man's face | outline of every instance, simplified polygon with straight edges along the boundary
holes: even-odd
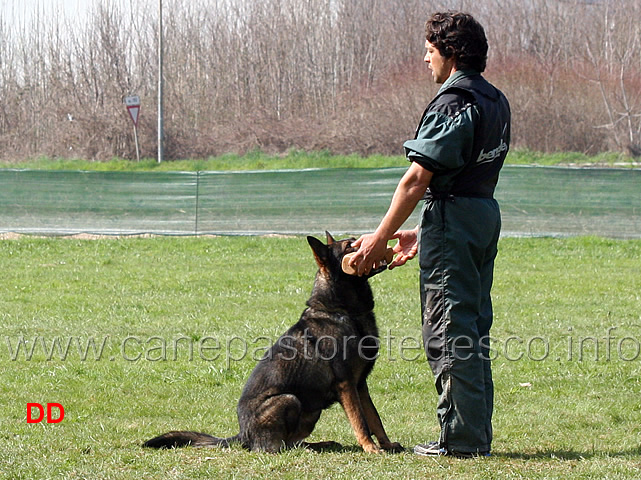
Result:
[[[425,46],[427,51],[424,60],[427,63],[431,70],[433,79],[434,79],[435,83],[440,84],[444,83],[456,69],[454,57],[448,58],[443,57],[437,48],[427,40]]]

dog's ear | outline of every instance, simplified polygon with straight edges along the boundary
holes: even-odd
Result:
[[[328,247],[315,237],[309,236],[308,235],[307,240],[312,249],[315,258],[318,265],[321,269],[325,269],[328,259],[329,255],[329,251]]]
[[[326,233],[327,245],[331,245],[331,244],[335,243],[335,240],[331,234],[327,231],[324,233]]]

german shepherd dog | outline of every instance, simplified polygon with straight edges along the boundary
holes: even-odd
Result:
[[[327,233],[327,246],[314,237],[307,237],[319,267],[310,298],[298,322],[277,340],[255,367],[242,392],[237,408],[240,432],[233,437],[221,438],[202,433],[173,431],[144,442],[144,447],[158,448],[227,446],[238,442],[251,451],[278,452],[283,449],[301,446],[313,449],[335,448],[341,446],[334,442],[307,443],[303,440],[311,434],[323,410],[338,402],[342,405],[359,443],[366,452],[379,454],[382,450],[397,452],[403,449],[399,443],[392,443],[385,432],[379,415],[370,397],[366,381],[374,366],[379,347],[378,332],[373,311],[374,305],[373,295],[367,278],[349,275],[342,271],[341,262],[345,254],[355,251],[351,244],[354,239],[336,241]],[[384,264],[370,272],[370,277],[386,269]],[[372,435],[377,437],[380,447],[373,442]]]

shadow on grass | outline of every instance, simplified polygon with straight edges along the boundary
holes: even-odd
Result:
[[[302,448],[313,451],[317,453],[363,453],[364,451],[362,447],[358,445],[345,445],[335,442],[328,441],[310,445],[297,447],[295,448]],[[384,451],[384,453],[392,455],[412,451],[405,448],[400,451]]]
[[[581,452],[569,450],[560,450],[548,449],[531,453],[523,452],[500,452],[491,454],[493,457],[514,459],[529,460],[557,459],[565,461],[576,460],[584,460],[596,457],[631,457],[641,455],[641,446],[632,449],[621,451],[594,450],[587,452]]]

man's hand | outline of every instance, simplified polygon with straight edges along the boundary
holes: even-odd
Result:
[[[387,240],[375,234],[368,234],[362,236],[351,245],[358,249],[350,261],[350,266],[354,267],[358,275],[367,275],[371,270],[379,265],[385,259],[387,248]],[[393,248],[395,255],[395,259],[387,266],[390,270],[396,267],[401,266],[416,256],[418,251],[418,227],[413,230],[401,230],[392,235],[391,239],[399,240]]]
[[[368,275],[372,269],[378,266],[385,259],[387,248],[387,239],[380,237],[375,234],[365,234],[351,244],[357,251],[350,260],[350,266],[354,267],[358,276]]]
[[[395,233],[391,238],[399,240],[393,248],[393,251],[397,254],[394,260],[388,267],[390,270],[396,267],[404,265],[408,261],[414,258],[418,251],[418,227],[413,230],[402,230]]]

